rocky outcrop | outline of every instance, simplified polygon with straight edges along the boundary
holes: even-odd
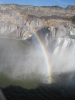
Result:
[[[4,94],[4,96],[5,96],[7,100],[12,100],[13,97],[14,100],[18,99],[19,100],[26,100],[24,99],[28,100],[32,100],[30,99],[35,100],[51,100],[49,99],[54,100],[65,100],[63,99],[70,100],[74,100],[75,98],[75,94],[74,96],[75,92],[75,88],[68,87],[64,86],[60,86],[53,84],[54,85],[45,84],[43,85],[42,85],[36,88],[37,89],[32,89],[28,90],[24,88],[22,88],[18,86],[10,86],[2,89],[2,94]]]
[[[75,28],[74,28],[69,24],[67,22],[67,24],[62,27],[62,26],[57,27],[59,26],[54,26],[44,27],[37,31],[37,33],[43,42],[46,46],[49,46],[50,44],[51,43],[58,38],[62,37],[62,38],[66,36],[70,36],[70,38],[74,38],[75,32]]]
[[[22,40],[26,39],[31,36],[32,33],[36,33],[40,31],[38,30],[42,30],[43,27],[43,29],[47,27],[51,28],[48,30],[52,31],[52,27],[54,27],[53,30],[53,35],[52,33],[53,39],[55,36],[58,37],[59,35],[59,31],[61,31],[61,34],[64,35],[66,30],[66,23],[68,23],[72,25],[74,28],[75,24],[75,6],[68,6],[67,8],[63,8],[58,6],[44,6],[46,7],[42,6],[38,7],[39,6],[28,6],[24,5],[8,4],[2,4],[4,5],[0,5],[0,36],[3,37],[9,37],[11,38],[24,39]],[[54,34],[58,33],[58,35],[57,35]],[[58,32],[55,32],[56,31]]]

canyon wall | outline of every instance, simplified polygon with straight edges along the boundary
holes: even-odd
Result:
[[[58,32],[55,31],[62,31],[61,34],[63,35],[62,33],[66,34],[66,31],[70,30],[65,27],[70,27],[71,29],[71,25],[73,27],[75,27],[75,6],[68,6],[67,8],[63,8],[58,6],[30,6],[24,5],[8,4],[2,4],[4,5],[0,5],[0,37],[7,37],[21,39],[26,39],[31,36],[31,34],[40,32],[41,30],[46,29],[51,32],[52,31],[53,31],[52,35],[54,38],[56,33],[58,37]]]

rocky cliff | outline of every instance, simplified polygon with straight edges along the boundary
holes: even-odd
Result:
[[[8,37],[22,39],[26,39],[31,36],[32,33],[37,33],[42,32],[43,28],[44,30],[46,29],[51,32],[52,31],[53,31],[52,35],[54,39],[57,33],[57,37],[59,33],[57,32],[61,31],[61,34],[59,35],[63,35],[62,33],[66,34],[66,31],[68,31],[66,27],[73,26],[74,28],[75,24],[75,6],[68,6],[67,8],[63,8],[58,6],[41,6],[43,7],[33,6],[20,5],[12,4],[2,4],[4,5],[0,5],[0,36],[3,37]]]

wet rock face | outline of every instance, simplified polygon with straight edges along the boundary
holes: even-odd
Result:
[[[52,37],[49,29],[47,28],[49,27],[45,27],[41,29],[37,32],[37,33],[40,38],[42,41],[46,46],[49,44],[50,40]]]
[[[72,23],[75,23],[75,16],[73,16],[72,21]]]
[[[56,26],[44,27],[38,31],[37,31],[37,33],[45,45],[48,47],[51,44],[51,42],[53,42],[56,38],[62,37],[67,35],[72,32],[69,30],[69,28],[66,28],[64,27],[63,29],[62,27],[55,27]],[[72,31],[74,30],[74,29]],[[69,30],[69,31],[68,30]]]

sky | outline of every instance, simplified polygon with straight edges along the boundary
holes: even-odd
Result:
[[[10,3],[14,4],[27,5],[41,6],[56,6],[54,5],[58,6],[57,5],[65,8],[66,7],[69,5],[75,5],[75,0],[0,0],[0,4],[12,4]]]

